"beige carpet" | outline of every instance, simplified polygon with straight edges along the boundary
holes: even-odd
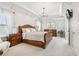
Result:
[[[60,37],[56,38],[52,38],[54,39],[52,40],[51,41],[48,45],[46,49],[44,49],[30,45],[23,43],[17,45],[10,48],[6,51],[4,52],[3,56],[72,56],[76,55],[74,52],[69,46],[66,40],[62,38],[58,38]]]

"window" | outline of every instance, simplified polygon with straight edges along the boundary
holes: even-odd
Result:
[[[7,25],[7,16],[6,18],[5,10],[1,8],[0,11],[0,25]]]
[[[0,35],[8,35],[10,30],[10,28],[12,25],[12,21],[11,18],[12,20],[12,15],[11,14],[8,10],[1,8],[0,9]]]

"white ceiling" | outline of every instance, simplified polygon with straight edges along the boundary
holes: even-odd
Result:
[[[45,9],[45,13],[48,15],[61,15],[62,11],[62,3],[60,2],[17,2],[19,3],[15,3],[22,7],[24,7],[24,8],[29,10],[35,14],[40,15],[42,15],[43,9],[44,7]]]

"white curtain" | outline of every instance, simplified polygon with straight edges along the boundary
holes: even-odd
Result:
[[[10,28],[8,28],[12,26],[11,21],[12,16],[9,11],[2,8],[0,8],[0,35],[8,35],[9,33]]]
[[[4,12],[4,9],[1,8],[0,11],[0,25],[7,25],[6,22],[7,24],[6,17],[6,16]]]

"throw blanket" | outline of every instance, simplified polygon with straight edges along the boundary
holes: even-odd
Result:
[[[10,43],[11,42],[6,41],[1,43],[0,44],[0,50],[3,51],[5,51],[8,47],[9,49]]]

